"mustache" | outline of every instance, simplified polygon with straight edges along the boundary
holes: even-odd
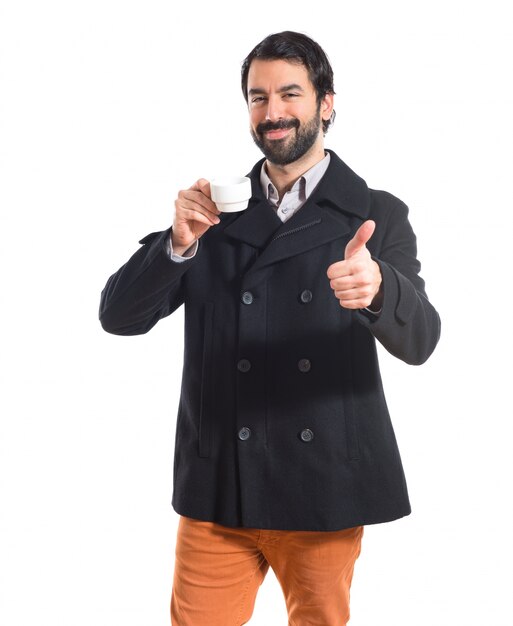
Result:
[[[292,128],[299,128],[299,119],[294,118],[290,120],[279,120],[276,122],[266,121],[268,122],[263,122],[257,125],[256,130],[259,134],[270,131],[274,130],[278,130]]]

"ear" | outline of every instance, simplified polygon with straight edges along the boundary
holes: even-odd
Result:
[[[323,98],[321,102],[321,115],[323,120],[329,120],[332,114],[334,105],[334,94],[326,94]]]

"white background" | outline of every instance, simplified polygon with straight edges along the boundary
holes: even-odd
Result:
[[[352,587],[352,626],[512,626],[512,587],[511,386],[511,226],[513,26],[504,2],[411,1],[207,3],[149,0],[13,1],[0,2],[0,313],[1,317],[0,536],[0,624],[7,626],[167,626],[177,516],[171,508],[173,442],[182,360],[182,310],[158,324],[148,335],[128,338],[104,334],[96,317],[100,292],[108,277],[136,250],[141,236],[170,226],[176,192],[200,178],[225,173],[245,174],[260,156],[249,135],[247,113],[239,85],[240,63],[253,46],[269,33],[287,29],[304,31],[325,47],[335,72],[337,122],[325,140],[371,187],[390,191],[409,204],[428,293],[442,317],[442,340],[432,358],[420,368],[407,366],[381,351],[383,378],[407,476],[414,514],[397,522],[367,527]],[[271,570],[258,595],[252,626],[286,625],[286,614],[280,589]]]

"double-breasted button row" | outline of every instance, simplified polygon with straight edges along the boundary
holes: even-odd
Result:
[[[308,373],[311,369],[311,361],[305,358],[299,360],[297,365],[299,370],[303,373]],[[251,362],[247,359],[240,359],[237,364],[237,369],[243,373],[247,373],[251,368]]]
[[[299,434],[300,439],[304,442],[307,443],[311,442],[314,438],[314,434],[312,430],[308,428],[304,428]],[[251,436],[251,431],[249,427],[242,427],[238,432],[238,436],[239,440],[244,441],[248,440]]]
[[[299,296],[300,301],[305,304],[309,303],[313,300],[313,295],[310,290],[306,289],[301,292]],[[253,294],[249,291],[244,291],[241,296],[241,300],[243,304],[248,305],[252,304],[254,300]]]

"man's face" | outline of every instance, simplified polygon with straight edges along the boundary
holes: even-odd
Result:
[[[309,78],[307,70],[303,65],[282,60],[257,60],[252,61],[248,75],[248,105],[250,116],[250,131],[254,141],[271,163],[278,165],[286,165],[301,158],[318,143],[322,146],[322,118],[331,115],[332,97],[328,95],[318,104],[314,87]]]

